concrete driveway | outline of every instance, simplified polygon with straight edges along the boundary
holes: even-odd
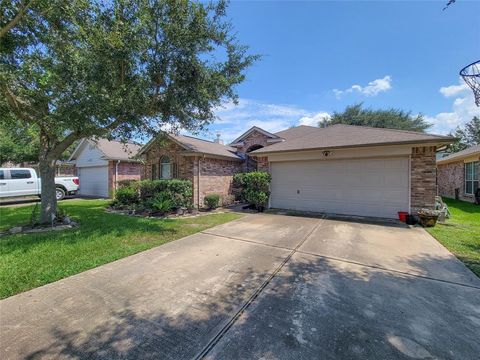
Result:
[[[181,359],[348,359],[477,359],[480,352],[480,280],[423,230],[331,220],[260,214],[248,216],[203,232],[1,301],[0,310],[1,359],[75,358],[80,359],[102,358]]]

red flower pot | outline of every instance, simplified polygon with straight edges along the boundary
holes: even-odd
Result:
[[[398,212],[398,216],[400,221],[405,222],[406,222],[406,219],[408,215],[408,212]]]

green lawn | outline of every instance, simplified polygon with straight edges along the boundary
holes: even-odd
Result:
[[[447,219],[446,224],[438,224],[433,228],[427,228],[427,231],[432,235],[471,269],[476,275],[480,277],[480,206],[461,201],[449,199],[443,199],[447,204],[452,215],[451,219]]]
[[[107,213],[104,210],[109,201],[105,200],[71,200],[62,202],[60,206],[74,219],[81,223],[80,227],[64,231],[32,234],[9,235],[0,238],[0,298],[4,298],[66,277],[145,250],[241,217],[241,215],[232,213],[214,214],[182,219],[146,219]],[[4,230],[14,226],[28,224],[33,206],[22,207],[0,207],[0,229]]]

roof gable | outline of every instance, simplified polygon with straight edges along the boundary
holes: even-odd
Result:
[[[256,131],[262,134],[271,139],[281,139],[281,137],[275,134],[271,133],[256,126],[253,126],[233,141],[232,140],[231,144],[235,144],[238,143],[251,134]]]
[[[77,159],[84,150],[86,146],[95,146],[102,154],[102,158],[109,160],[131,160],[138,155],[142,145],[140,145],[130,142],[125,143],[118,141],[101,138],[99,139],[82,139],[82,140],[72,154],[69,161]]]

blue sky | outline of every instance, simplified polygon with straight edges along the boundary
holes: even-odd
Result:
[[[378,108],[396,107],[424,114],[433,125],[429,132],[445,133],[469,120],[480,111],[474,104],[472,94],[460,80],[458,74],[460,68],[480,58],[480,1],[460,0],[443,12],[445,0],[439,1],[383,1],[379,2],[361,1],[309,1],[231,1],[228,13],[241,42],[250,46],[251,52],[264,55],[262,59],[248,70],[246,81],[238,87],[240,105],[227,104],[217,112],[219,119],[203,137],[212,139],[218,130],[226,141],[230,141],[251,126],[256,125],[270,131],[277,131],[293,125],[313,124],[330,113],[343,110],[347,105],[362,101],[369,107]]]

